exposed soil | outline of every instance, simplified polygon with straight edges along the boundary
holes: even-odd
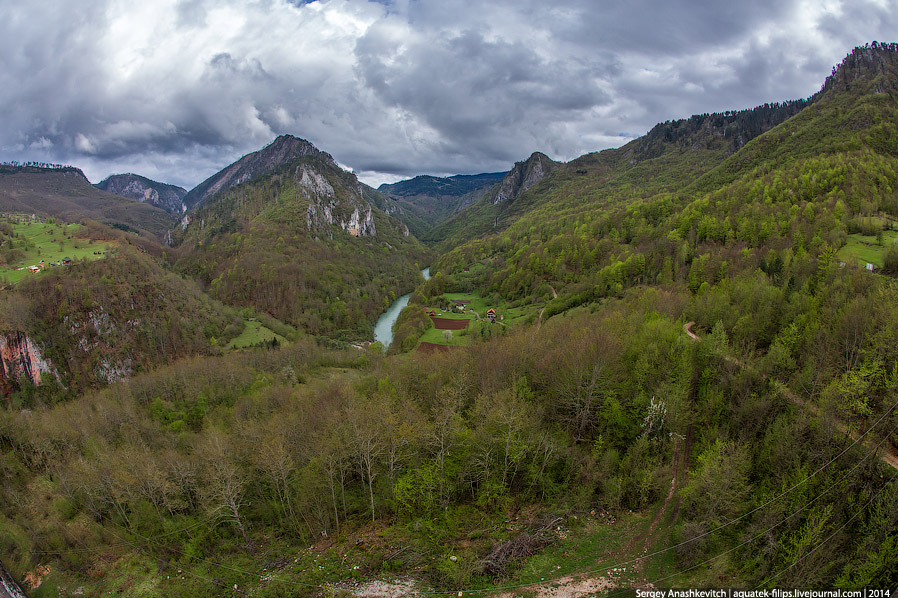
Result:
[[[435,328],[439,330],[461,330],[467,327],[470,320],[466,319],[452,319],[435,317],[431,317]]]
[[[526,590],[537,598],[578,598],[588,596],[594,596],[616,587],[616,581],[607,577],[583,577],[579,578],[565,577],[560,579],[542,584],[527,586]],[[515,598],[521,595],[512,591],[495,595],[495,598]]]
[[[401,579],[390,582],[377,580],[363,583],[356,586],[347,584],[339,586],[335,589],[348,591],[353,596],[360,598],[390,598],[413,597],[422,595],[415,588],[415,582],[411,579]]]

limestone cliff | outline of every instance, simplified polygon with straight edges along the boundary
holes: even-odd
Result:
[[[18,389],[20,380],[26,380],[35,385],[40,384],[42,374],[51,372],[50,363],[43,359],[37,346],[22,331],[0,332],[0,392],[4,398],[8,398],[14,391]]]
[[[329,226],[336,224],[355,237],[367,237],[376,235],[372,207],[365,199],[356,179],[352,185],[340,180],[343,191],[338,198],[333,185],[328,180],[327,176],[309,163],[301,163],[297,168],[294,175],[300,190],[310,201],[306,214],[307,227],[309,231],[332,236]]]
[[[548,174],[557,168],[558,164],[540,152],[535,152],[525,161],[516,163],[513,168],[503,179],[499,186],[491,191],[490,198],[492,204],[510,203],[522,193],[537,183]]]

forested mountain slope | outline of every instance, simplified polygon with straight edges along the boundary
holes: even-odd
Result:
[[[21,406],[30,407],[76,396],[88,389],[100,387],[187,356],[220,352],[216,343],[224,343],[243,329],[243,321],[235,312],[204,295],[193,281],[187,281],[161,267],[155,258],[120,239],[111,242],[113,247],[103,259],[79,262],[50,269],[0,292],[0,331],[5,334],[19,333],[27,337],[35,352],[29,357],[45,367],[39,387],[33,387],[31,379],[8,379],[0,375],[0,386],[5,386],[3,398],[9,399],[10,393],[23,391]]]
[[[355,176],[340,169],[332,159],[313,155],[289,160],[266,174],[211,197],[187,214],[181,242],[179,268],[204,283],[212,296],[232,305],[251,305],[315,334],[337,334],[349,338],[369,339],[375,318],[394,300],[398,291],[410,290],[420,278],[418,262],[425,260],[426,250],[409,233],[408,228],[372,205],[374,191],[361,186]]]
[[[419,238],[425,238],[429,230],[464,208],[480,199],[495,184],[503,179],[506,173],[482,173],[475,175],[456,175],[449,177],[438,177],[422,175],[392,184],[383,184],[377,189],[395,203],[396,211],[394,215],[408,225],[412,233]],[[388,209],[388,213],[394,213]]]
[[[811,105],[732,153],[734,140],[727,137],[730,129],[745,131],[752,122],[773,123],[796,111],[803,103],[764,107],[749,112],[705,116],[656,126],[652,133],[621,148],[588,155],[571,162],[525,194],[533,207],[503,232],[461,246],[441,257],[439,271],[457,273],[473,262],[485,263],[476,283],[511,297],[548,297],[550,285],[590,298],[613,294],[632,284],[659,283],[688,279],[693,289],[722,275],[718,267],[725,261],[730,272],[754,269],[770,249],[808,256],[830,248],[837,251],[864,218],[883,212],[895,213],[896,94],[881,76],[867,70],[867,76],[854,79],[850,87],[829,82]],[[874,53],[876,63],[894,64],[894,53],[880,46]],[[845,61],[852,64],[867,50],[858,50]]]

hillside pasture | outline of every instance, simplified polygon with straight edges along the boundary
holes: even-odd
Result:
[[[61,263],[66,256],[72,260],[99,259],[113,246],[109,243],[78,237],[77,235],[84,227],[79,224],[67,224],[50,221],[41,221],[12,217],[2,221],[6,228],[5,232],[0,232],[0,280],[14,284],[27,277],[34,275],[27,268],[32,265],[38,265],[40,261],[44,260],[44,268],[52,268],[51,263]]]
[[[435,312],[432,318],[434,326],[423,333],[419,340],[419,348],[423,345],[425,351],[433,351],[430,345],[449,346],[467,346],[473,344],[476,338],[487,339],[495,333],[504,332],[511,325],[531,319],[538,312],[539,306],[531,305],[512,307],[503,302],[496,302],[491,298],[484,297],[476,293],[445,293],[436,300],[434,305],[427,308],[428,313],[431,309]],[[490,307],[495,309],[499,318],[495,323],[490,323],[485,316]],[[444,335],[447,330],[452,334]]]
[[[882,245],[879,244],[876,236],[864,235],[857,233],[848,236],[846,244],[837,252],[837,256],[842,262],[864,268],[867,263],[873,264],[877,269],[882,268],[886,249],[898,239],[898,231],[883,231],[882,236]]]

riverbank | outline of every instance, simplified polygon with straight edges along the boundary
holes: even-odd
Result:
[[[374,340],[383,344],[386,349],[393,341],[393,326],[402,310],[408,305],[411,294],[410,292],[396,299],[388,309],[378,320],[375,326],[374,333]],[[430,276],[430,268],[428,267],[420,271],[425,281],[429,280]]]

